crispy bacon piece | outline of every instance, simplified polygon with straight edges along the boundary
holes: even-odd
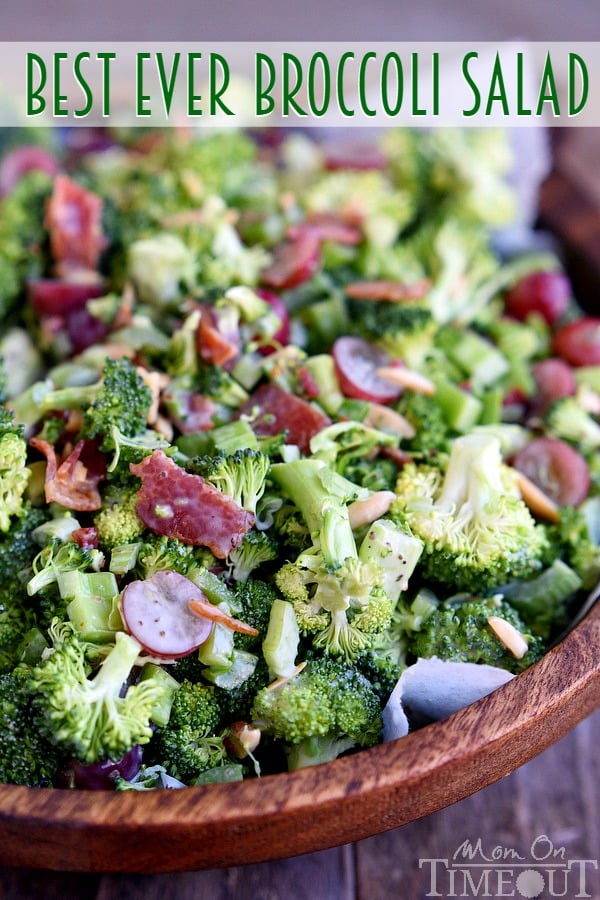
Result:
[[[345,245],[358,245],[362,239],[362,232],[356,223],[349,222],[340,214],[326,213],[311,213],[306,220],[291,226],[287,229],[286,236],[293,241],[306,236],[314,237],[319,241],[331,241]]]
[[[287,431],[287,443],[298,445],[303,453],[308,453],[310,449],[310,438],[331,423],[326,415],[306,401],[286,391],[275,384],[269,383],[258,388],[241,408],[240,415],[250,415],[258,409],[258,414],[253,422],[253,428],[259,435],[276,435],[285,430]]]
[[[45,225],[50,234],[50,244],[53,257],[59,266],[68,270],[97,268],[100,254],[106,245],[106,240],[102,232],[102,213],[103,201],[99,196],[85,189],[64,175],[58,174],[55,179],[53,192],[46,210]]]
[[[91,526],[89,527],[84,527],[74,530],[71,536],[72,540],[84,549],[98,549],[98,531],[96,527]]]
[[[229,552],[240,544],[244,535],[254,525],[255,515],[242,509],[229,497],[209,484],[200,476],[188,473],[166,456],[162,450],[156,450],[139,463],[130,465],[131,472],[142,480],[136,511],[146,526],[156,533],[172,538],[177,538],[185,543],[208,547],[217,558],[225,558]]]
[[[45,494],[47,503],[56,502],[68,509],[85,512],[101,509],[102,501],[97,485],[105,477],[104,460],[93,442],[81,440],[59,465],[54,447],[49,442],[33,436],[29,444],[43,454],[47,460],[45,480]]]
[[[203,307],[200,322],[196,334],[196,343],[199,354],[205,363],[226,367],[238,357],[240,350],[239,335],[228,336],[221,333],[218,328],[212,310],[207,307]]]

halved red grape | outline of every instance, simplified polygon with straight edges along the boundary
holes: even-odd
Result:
[[[342,393],[349,397],[379,403],[389,403],[401,396],[402,388],[398,385],[377,375],[377,369],[391,366],[393,362],[384,350],[359,337],[343,336],[334,341],[332,353]]]
[[[536,415],[544,415],[552,404],[560,398],[574,395],[576,391],[576,382],[572,368],[562,359],[549,357],[535,364],[533,368],[533,373],[536,385],[536,393],[531,405],[531,411]]]
[[[290,240],[281,244],[275,249],[272,262],[263,271],[261,277],[262,283],[277,290],[287,289],[295,287],[312,277],[320,263],[320,240],[313,235],[306,234],[294,240]]]
[[[102,296],[105,291],[104,286],[99,282],[71,282],[58,279],[38,279],[27,282],[27,294],[29,302],[35,311],[41,315],[66,315],[76,310],[83,308],[88,300]]]
[[[160,571],[144,581],[132,581],[124,590],[121,597],[121,612],[127,631],[134,636],[147,651],[154,656],[172,659],[187,655],[200,647],[209,636],[214,623],[207,618],[203,618],[190,610],[190,602],[195,600],[207,602],[205,595],[192,581],[173,571]]]
[[[32,171],[39,170],[53,177],[59,170],[59,164],[53,155],[47,149],[33,145],[24,145],[14,149],[5,155],[0,166],[0,196],[5,196],[9,194],[22,177]]]
[[[506,312],[514,318],[523,321],[532,313],[540,314],[550,326],[554,325],[567,310],[572,296],[572,291],[570,281],[561,271],[537,271],[529,274],[520,279],[514,287],[508,291],[505,297]]]
[[[513,461],[514,468],[521,472],[550,498],[560,506],[578,506],[587,496],[590,486],[590,474],[586,461],[572,446],[557,438],[542,437],[533,440],[517,453]]]
[[[126,780],[130,780],[139,772],[142,762],[142,749],[137,744],[119,760],[115,761],[110,760],[88,764],[77,761],[73,761],[70,765],[73,776],[75,787],[82,789],[95,790],[104,790],[114,788],[114,776],[120,776]]]
[[[584,316],[563,326],[554,334],[553,347],[555,353],[574,366],[600,365],[600,317]]]

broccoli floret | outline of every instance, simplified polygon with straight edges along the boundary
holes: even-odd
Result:
[[[420,566],[423,574],[432,581],[445,583],[462,590],[482,590],[500,585],[513,578],[526,578],[541,570],[543,555],[548,545],[543,526],[538,526],[516,490],[512,474],[502,461],[499,439],[488,433],[473,433],[453,441],[445,471],[426,465],[407,464],[402,470],[396,486],[397,498],[391,511],[426,543]]]
[[[0,756],[0,782],[35,787],[51,786],[59,766],[59,752],[42,735],[29,691],[29,680],[30,670],[24,666],[20,666],[12,672],[0,676],[0,745],[2,749]]]
[[[389,490],[394,490],[398,474],[398,467],[394,461],[381,455],[379,455],[372,459],[355,459],[349,462],[344,469],[344,476],[361,487],[373,492]]]
[[[348,299],[347,303],[348,307],[348,317],[353,332],[362,337],[366,336],[379,343],[393,356],[401,358],[412,368],[420,367],[431,351],[438,325],[433,317],[426,297],[416,299],[407,299],[397,302]]]
[[[584,590],[592,590],[600,579],[600,500],[594,495],[578,507],[561,507],[559,523],[548,528],[551,549],[549,555],[550,559],[561,558],[581,577]]]
[[[52,540],[37,554],[32,563],[33,575],[27,583],[27,591],[30,596],[43,591],[57,582],[62,574],[71,571],[85,571],[99,568],[103,561],[103,555],[98,551],[85,548],[72,541],[66,541]]]
[[[103,497],[103,505],[101,510],[94,518],[94,524],[98,532],[98,541],[100,546],[110,548],[123,544],[135,542],[144,532],[145,526],[137,514],[136,507],[138,496],[138,489],[122,490],[110,485]]]
[[[241,544],[226,557],[231,568],[231,576],[236,581],[244,583],[256,569],[277,558],[278,554],[278,546],[276,542],[267,532],[251,529],[244,536]]]
[[[226,749],[221,736],[216,733],[221,719],[221,713],[214,688],[208,685],[183,681],[175,693],[168,724],[157,729],[149,751],[153,761],[164,766],[170,774],[189,785],[200,773],[223,763],[226,757]]]
[[[150,720],[154,706],[163,701],[165,685],[150,678],[129,686],[122,697],[123,685],[129,680],[141,650],[140,644],[125,632],[117,632],[115,642],[93,678],[89,678],[90,668],[86,660],[85,644],[78,639],[71,624],[54,622],[49,631],[53,644],[52,650],[32,672],[30,687],[42,734],[59,749],[84,763],[119,759],[136,744],[147,744],[153,734]]]
[[[416,391],[408,391],[401,397],[397,409],[408,420],[415,430],[415,436],[406,442],[406,446],[411,452],[422,454],[426,457],[433,457],[447,450],[449,439],[449,427],[441,407],[434,397]]]
[[[160,310],[164,310],[175,304],[180,300],[182,292],[193,286],[197,267],[193,253],[178,236],[165,232],[133,242],[129,248],[128,261],[128,273],[134,284],[141,299]]]
[[[351,659],[369,646],[375,634],[388,628],[394,603],[383,588],[384,572],[379,563],[360,559],[343,497],[352,486],[319,460],[303,459],[294,462],[275,465],[272,470],[274,478],[299,509],[315,542],[293,562],[288,562],[276,573],[275,580],[285,599],[292,603],[301,633],[312,635],[313,644],[329,653]]]
[[[234,595],[230,605],[232,614],[237,618],[258,630],[259,636],[236,634],[234,639],[236,647],[246,650],[251,650],[260,645],[265,636],[269,622],[269,618],[273,602],[279,595],[274,586],[262,580],[251,578],[244,583],[237,585]]]
[[[0,598],[5,590],[8,597],[15,585],[23,585],[31,573],[31,562],[39,551],[39,547],[32,536],[32,532],[46,520],[48,514],[43,510],[33,506],[25,500],[20,516],[14,519],[8,532],[0,535],[0,571],[2,575],[2,581],[0,585]]]
[[[378,742],[381,730],[381,705],[377,694],[365,676],[355,667],[341,661],[327,658],[319,658],[310,661],[296,677],[277,686],[264,688],[257,693],[251,712],[253,721],[262,730],[287,743],[288,767],[294,769],[332,760],[341,753],[356,747],[368,747]]]
[[[44,252],[45,243],[44,212],[45,203],[51,192],[52,182],[48,175],[39,171],[34,171],[24,176],[16,185],[8,196],[3,198],[0,210],[0,321],[15,307],[21,293],[24,280],[41,276],[45,265]]]
[[[231,498],[241,507],[251,513],[256,514],[256,506],[264,491],[266,480],[270,465],[270,458],[260,451],[253,449],[242,449],[230,454],[222,453],[216,456],[198,457],[194,459],[192,467],[194,474],[199,474],[215,487]]]
[[[0,532],[7,532],[10,527],[12,518],[20,514],[23,507],[23,496],[31,474],[26,465],[27,447],[26,443],[22,436],[22,428],[14,424],[13,413],[0,406]]]
[[[386,704],[400,677],[403,667],[398,661],[375,648],[373,648],[358,657],[355,662],[357,669],[367,678],[378,697],[382,707]]]
[[[546,420],[546,428],[555,436],[576,444],[582,453],[587,455],[592,453],[600,447],[600,424],[580,404],[577,397],[570,396],[559,399],[552,405]]]
[[[544,649],[544,643],[539,636],[534,636],[513,608],[498,596],[483,598],[460,596],[448,600],[432,612],[418,631],[409,637],[408,643],[409,649],[416,657],[427,658],[434,656],[443,659],[486,664],[503,668],[516,673],[530,666],[540,658]],[[511,624],[527,641],[528,651],[519,659],[512,655],[498,638],[487,620],[492,616],[503,619]]]
[[[141,579],[148,579],[157,572],[169,570],[177,572],[182,575],[186,575],[192,570],[203,566],[205,562],[210,565],[214,558],[203,548],[183,543],[175,538],[146,534],[137,556],[135,571]]]
[[[107,358],[99,381],[91,385],[66,387],[46,394],[39,406],[40,414],[56,410],[79,409],[85,411],[81,435],[87,437],[102,437],[101,449],[106,450],[114,449],[112,430],[115,426],[125,437],[135,437],[145,431],[146,420],[152,401],[152,395],[150,389],[129,359],[123,357],[116,360]]]

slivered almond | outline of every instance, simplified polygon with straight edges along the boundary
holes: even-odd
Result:
[[[430,396],[435,394],[436,388],[432,381],[416,371],[408,369],[402,366],[386,366],[375,369],[377,376],[392,382],[406,389],[410,390]]]
[[[409,440],[413,438],[416,432],[413,426],[405,417],[384,405],[373,402],[369,404],[369,411],[363,423],[377,429],[383,429],[391,432]]]
[[[426,295],[431,285],[427,279],[422,279],[411,283],[388,280],[381,280],[354,282],[345,286],[345,294],[352,299],[372,301],[402,302],[420,299]]]
[[[307,661],[303,661],[297,665],[289,675],[282,676],[268,685],[267,690],[274,690],[287,684],[300,674],[307,665]]]
[[[224,742],[228,750],[239,759],[243,759],[255,751],[259,746],[262,734],[259,729],[246,722],[240,721],[232,723],[224,739]]]
[[[509,621],[497,616],[489,616],[487,621],[497,638],[516,659],[521,659],[527,652],[529,648],[528,644],[525,638]]]
[[[348,507],[349,518],[352,529],[356,529],[362,526],[370,524],[385,515],[388,511],[392,503],[396,499],[396,495],[391,491],[382,490],[371,494],[367,499],[353,502]]]
[[[549,497],[523,473],[514,469],[518,486],[523,500],[535,516],[551,522],[558,523],[560,517],[559,508],[555,502]]]
[[[221,609],[209,602],[195,599],[189,601],[189,608],[192,612],[201,617],[220,624],[236,632],[253,636],[259,636],[258,630],[251,626],[236,619]]]

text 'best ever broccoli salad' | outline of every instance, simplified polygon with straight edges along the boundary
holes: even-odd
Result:
[[[494,233],[513,219],[516,201],[505,180],[509,159],[505,137],[492,131],[387,131],[370,148],[317,144],[308,135],[162,132],[100,133],[75,130],[55,148],[51,131],[5,147],[0,169],[0,392],[0,780],[21,785],[145,790],[229,781],[313,765],[382,741],[384,709],[403,672],[418,673],[428,658],[510,678],[538,660],[569,622],[600,578],[600,319],[579,312],[558,259],[548,252],[523,252],[506,259],[494,251]]]

